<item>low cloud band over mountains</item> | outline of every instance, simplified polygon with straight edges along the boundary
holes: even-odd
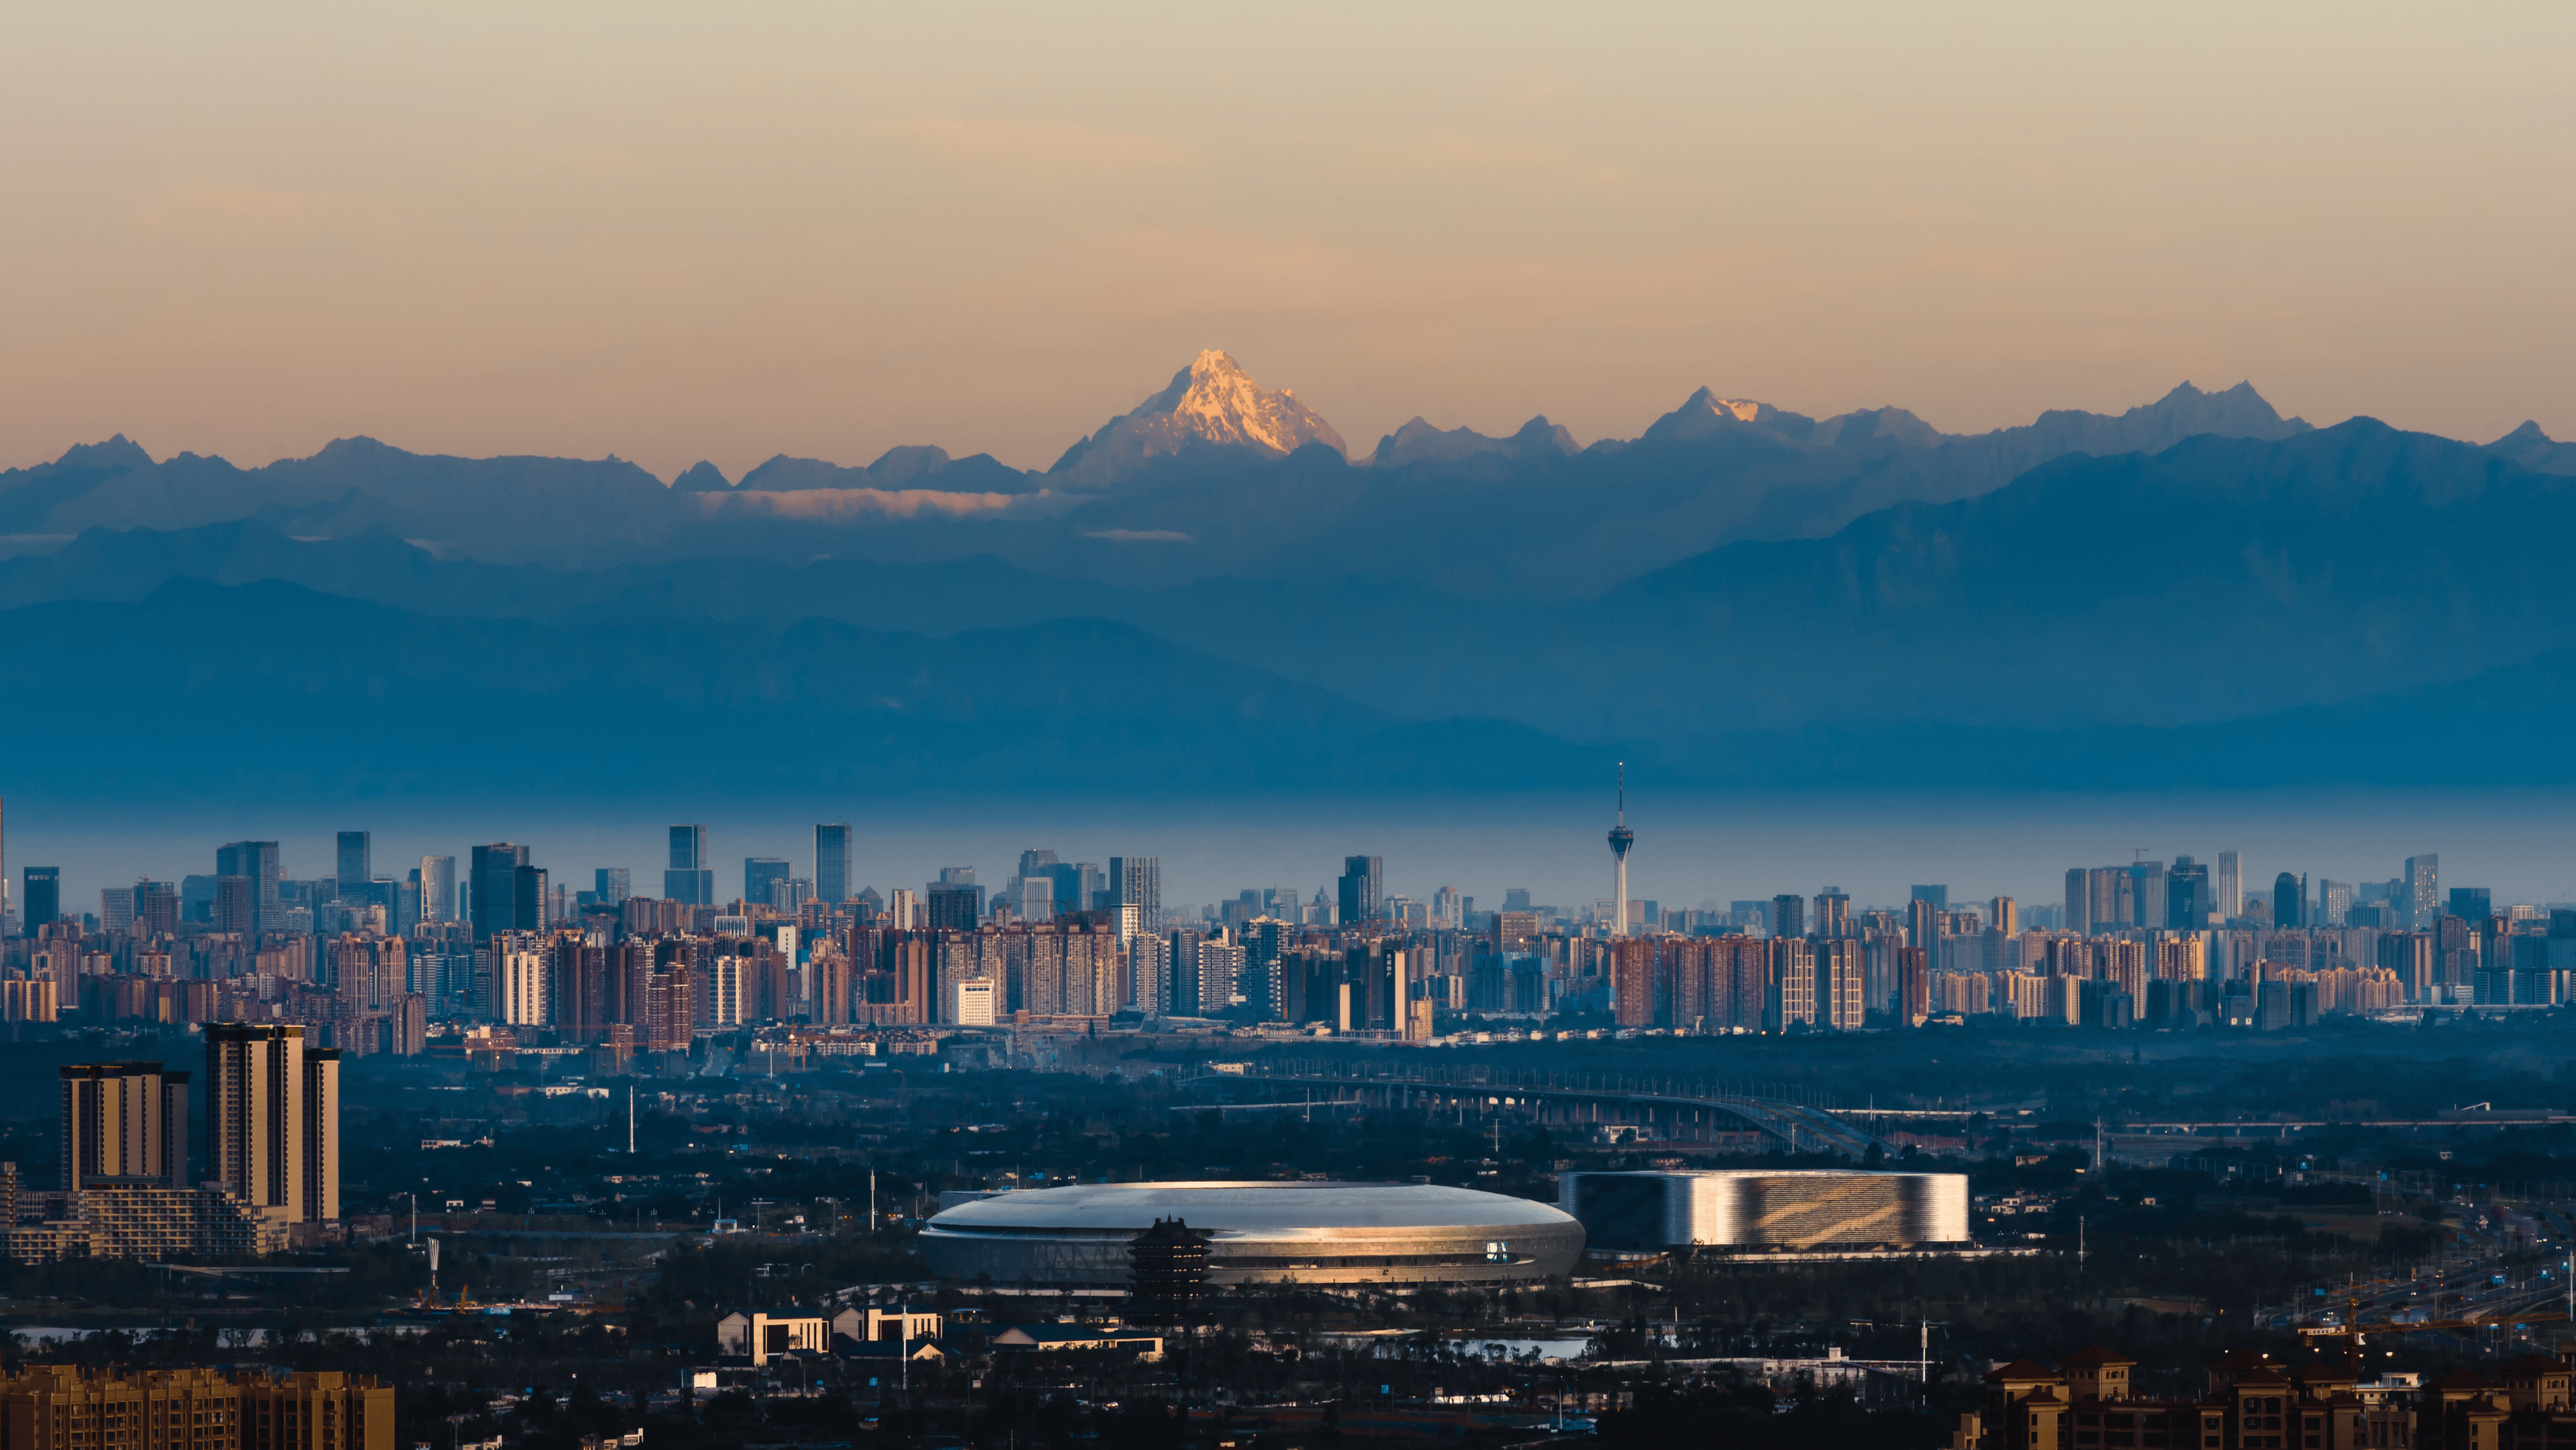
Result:
[[[1955,437],[1893,407],[1816,420],[1703,390],[1634,439],[1577,444],[1543,417],[1499,439],[1414,420],[1355,462],[1326,421],[1212,351],[1039,474],[921,446],[857,467],[777,457],[734,483],[702,464],[671,486],[622,461],[429,458],[359,438],[256,470],[190,454],[157,461],[122,437],[0,476],[0,612],[20,680],[79,679],[82,708],[10,711],[0,740],[81,798],[199,795],[798,793],[1243,794],[1493,792],[1588,785],[1615,751],[1670,785],[2122,788],[2339,781],[2412,785],[2561,781],[2574,774],[2552,730],[2576,690],[2576,636],[2558,554],[2576,526],[2576,450],[2528,426],[2484,447],[2356,421],[2321,430],[2279,416],[2248,386],[2175,392],[2120,416],[2051,412],[2027,427]]]

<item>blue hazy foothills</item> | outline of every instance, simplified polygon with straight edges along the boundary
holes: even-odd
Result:
[[[972,865],[988,887],[1008,880],[1023,849],[1052,849],[1069,862],[1155,854],[1163,863],[1164,901],[1176,909],[1228,900],[1245,888],[1328,888],[1348,854],[1383,856],[1387,891],[1423,899],[1445,884],[1493,910],[1512,886],[1571,912],[1610,895],[1608,780],[1597,792],[1405,803],[1342,799],[1127,805],[979,801],[951,809],[822,802],[802,816],[728,808],[559,812],[533,808],[272,810],[179,816],[138,808],[62,811],[9,804],[9,863],[61,865],[65,903],[95,903],[100,887],[211,871],[218,843],[276,838],[289,877],[329,875],[335,830],[371,829],[376,870],[399,877],[423,854],[466,856],[471,845],[495,840],[525,844],[557,884],[587,890],[596,867],[628,867],[638,893],[659,892],[671,821],[705,822],[719,891],[738,895],[744,856],[784,857],[809,874],[815,821],[853,822],[852,886],[921,888],[945,866]],[[1902,904],[1915,883],[1943,883],[1962,904],[2005,893],[2028,906],[2061,903],[2066,867],[2241,851],[2249,890],[2283,870],[2342,881],[2387,881],[2411,854],[2438,853],[2445,883],[2489,886],[2496,901],[2576,902],[2576,790],[1979,795],[1796,793],[1668,796],[1631,776],[1627,819],[1639,836],[1631,861],[1631,894],[1671,909],[1840,886],[1862,904]]]

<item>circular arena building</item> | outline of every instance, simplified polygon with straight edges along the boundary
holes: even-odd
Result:
[[[1132,1279],[1128,1242],[1159,1219],[1179,1219],[1209,1236],[1209,1284],[1292,1283],[1312,1285],[1500,1285],[1532,1282],[1570,1275],[1585,1245],[1585,1231],[1575,1218],[1541,1202],[1454,1187],[1343,1182],[1208,1181],[1079,1185],[1003,1193],[947,1208],[927,1222],[916,1245],[934,1274],[953,1281],[1055,1288],[1126,1288]]]

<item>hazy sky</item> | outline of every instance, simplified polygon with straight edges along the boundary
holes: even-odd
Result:
[[[2213,388],[2251,377],[2281,408],[2327,423],[2355,413],[2483,441],[2527,418],[2575,435],[2576,7],[2555,5],[1449,6],[1373,5],[14,5],[0,16],[0,463],[25,463],[110,433],[259,463],[361,432],[416,450],[628,456],[666,476],[704,456],[733,474],[776,451],[855,463],[915,441],[1037,466],[1212,345],[1313,404],[1360,449],[1414,413],[1497,432],[1541,410],[1586,438],[1632,434],[1701,383],[1816,414],[1897,402],[1954,431],[2024,422],[2045,406],[2121,409],[2187,378]]]

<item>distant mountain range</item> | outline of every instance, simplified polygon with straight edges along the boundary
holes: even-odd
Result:
[[[1542,417],[1503,438],[1411,420],[1357,462],[1325,419],[1211,351],[1038,473],[926,446],[896,449],[864,467],[776,457],[734,483],[703,463],[669,486],[624,461],[430,458],[359,438],[255,470],[188,454],[158,462],[122,436],[0,478],[0,613],[17,679],[60,679],[98,709],[9,712],[0,747],[45,766],[11,793],[63,781],[109,796],[656,790],[1256,794],[1496,791],[1588,784],[1613,751],[1673,785],[1959,784],[2108,788],[2330,778],[2395,783],[2556,780],[2575,773],[2547,728],[2576,686],[2576,615],[2560,587],[2559,541],[2576,529],[2576,450],[2529,425],[2483,447],[2356,421],[2321,430],[2279,415],[2250,387],[2179,389],[2121,415],[2052,411],[2026,427],[1958,437],[1892,407],[1816,420],[1703,389],[1631,440],[1577,441]]]

